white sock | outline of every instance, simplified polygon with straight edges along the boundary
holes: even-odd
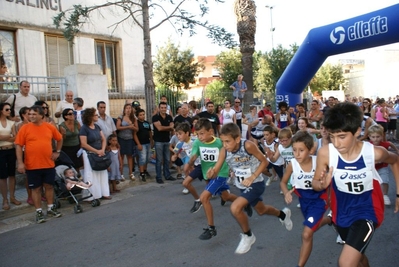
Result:
[[[48,211],[49,209],[50,211],[53,206],[53,204],[48,204],[47,207],[48,205]]]
[[[39,211],[42,211],[42,208],[40,208],[36,209],[37,213]]]

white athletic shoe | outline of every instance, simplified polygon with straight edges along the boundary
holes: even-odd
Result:
[[[268,177],[267,175],[268,179],[265,184],[266,186],[270,186],[270,185],[272,182],[273,181],[272,177]]]
[[[282,224],[285,225],[286,229],[289,231],[291,231],[293,227],[293,225],[292,221],[290,217],[291,217],[291,210],[289,208],[285,207],[282,211],[286,214],[286,216],[284,220],[279,219]]]
[[[299,204],[301,203],[297,204],[297,208],[301,208],[301,204]]]
[[[385,195],[383,196],[384,202],[384,204],[388,206],[391,205],[391,202],[388,196],[389,195]]]
[[[182,191],[183,194],[188,194],[189,192],[190,191],[186,188],[185,187]]]
[[[336,240],[336,243],[339,244],[345,244],[345,240],[344,242],[338,233]]]
[[[253,232],[251,236],[241,233],[241,240],[236,250],[235,249],[235,254],[244,254],[248,252],[251,248],[252,244],[254,244],[256,240],[256,238]]]

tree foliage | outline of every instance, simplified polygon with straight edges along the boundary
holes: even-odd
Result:
[[[228,88],[228,86],[232,84],[237,79],[237,75],[242,73],[241,56],[241,54],[238,49],[229,49],[231,50],[224,51],[217,55],[214,64],[213,64],[219,72],[221,78],[224,83],[225,83],[224,86]]]
[[[332,65],[328,63],[322,66],[313,78],[309,84],[312,92],[317,92],[321,95],[323,90],[340,90],[340,84],[345,89],[346,80],[343,75],[342,66],[341,64],[336,65]]]
[[[200,72],[204,70],[204,65],[200,62],[194,62],[194,54],[191,49],[180,50],[180,45],[176,45],[172,43],[170,39],[164,44],[166,46],[160,47],[154,61],[154,76],[157,84],[162,84],[167,86],[170,88],[179,88],[189,89],[190,83],[195,83],[195,78]]]
[[[208,0],[156,0],[109,0],[99,4],[89,6],[75,5],[71,8],[61,12],[53,18],[53,22],[57,28],[62,28],[65,38],[72,42],[76,35],[80,33],[83,24],[90,20],[90,16],[96,11],[100,11],[106,9],[111,9],[121,14],[119,21],[109,26],[116,28],[123,23],[127,22],[136,27],[140,27],[143,32],[144,54],[143,65],[146,95],[146,103],[148,108],[155,108],[155,85],[153,79],[153,69],[150,32],[154,30],[164,23],[169,23],[179,32],[189,32],[190,36],[195,34],[198,27],[206,29],[213,43],[229,48],[235,47],[236,43],[233,38],[233,34],[216,25],[209,24],[205,17],[209,13]],[[191,7],[194,4],[198,5],[197,13],[193,14],[185,9],[185,4]],[[163,17],[158,16],[155,19],[156,10],[163,14]],[[216,2],[224,2],[221,0],[213,0]],[[147,111],[147,116],[152,113]]]
[[[227,99],[231,100],[232,102],[232,94],[231,89],[229,89],[225,82],[221,80],[215,80],[208,84],[206,88],[206,94],[205,92],[206,97],[212,99],[210,100],[216,104],[221,104]]]

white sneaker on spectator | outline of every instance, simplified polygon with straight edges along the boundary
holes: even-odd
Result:
[[[189,192],[190,191],[186,188],[185,187],[182,191],[183,194],[188,194]]]

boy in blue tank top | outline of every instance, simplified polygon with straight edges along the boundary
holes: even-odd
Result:
[[[330,136],[331,144],[321,147],[317,155],[317,165],[312,185],[317,192],[330,188],[332,219],[340,236],[345,242],[338,262],[338,266],[369,266],[365,251],[377,227],[381,225],[384,215],[384,203],[380,185],[381,180],[374,166],[376,162],[390,164],[395,177],[397,194],[395,206],[395,213],[399,212],[399,157],[382,147],[374,146],[367,142],[359,141],[358,138],[361,132],[361,125],[363,114],[359,107],[350,102],[338,103],[325,113],[323,124]]]
[[[326,190],[318,191],[313,190],[311,183],[313,178],[316,167],[316,156],[311,155],[311,150],[313,147],[313,138],[308,132],[300,131],[292,137],[292,143],[294,158],[288,163],[284,174],[280,183],[280,187],[283,192],[286,203],[289,204],[292,202],[292,197],[291,193],[294,192],[299,198],[301,211],[304,217],[304,228],[302,234],[302,244],[299,257],[298,266],[304,267],[312,251],[313,239],[313,234],[323,225],[331,223],[331,219],[324,215],[327,208],[327,204],[328,196]],[[289,179],[293,189],[288,188],[287,184]]]
[[[262,195],[265,189],[262,173],[268,165],[268,161],[253,142],[245,140],[241,140],[241,134],[238,126],[232,122],[222,127],[220,137],[223,143],[223,147],[220,151],[220,154],[216,165],[208,170],[207,177],[211,178],[216,176],[219,172],[221,168],[226,162],[235,174],[235,186],[240,189],[241,195],[231,204],[231,213],[236,219],[242,229],[241,240],[235,252],[237,254],[243,254],[248,252],[256,239],[250,228],[247,215],[244,212],[244,208],[249,204],[256,210],[259,215],[272,215],[278,217],[289,232],[292,228],[291,213],[290,209],[286,208],[279,210],[269,205],[265,205],[262,201]]]

